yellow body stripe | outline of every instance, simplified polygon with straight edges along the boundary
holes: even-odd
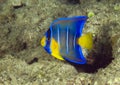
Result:
[[[82,35],[80,38],[79,37],[77,42],[80,46],[89,50],[93,48],[93,41],[92,34],[90,33],[89,33]]]
[[[52,38],[51,41],[50,50],[51,48],[51,55],[60,60],[64,60],[60,54],[59,49],[60,49],[58,44],[55,40],[55,39]]]

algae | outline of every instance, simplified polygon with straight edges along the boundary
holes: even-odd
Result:
[[[95,16],[94,11],[93,13],[92,11],[88,13],[88,17],[90,18],[94,16]]]

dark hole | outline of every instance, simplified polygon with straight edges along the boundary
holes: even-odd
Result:
[[[97,0],[95,1],[100,2],[102,0]]]
[[[25,5],[26,4],[23,4],[19,5],[13,6],[14,9],[18,9],[24,7]]]
[[[76,68],[78,72],[83,72],[92,73],[97,72],[99,68],[104,68],[108,66],[114,58],[111,56],[113,56],[112,54],[112,50],[111,39],[110,41],[111,37],[110,39],[111,35],[110,34],[111,30],[110,26],[115,24],[112,23],[111,24],[105,25],[102,27],[101,26],[101,30],[99,36],[97,36],[94,42],[95,47],[92,53],[92,58],[93,56],[94,62],[92,64],[78,65],[71,63],[69,64],[71,64]]]
[[[69,3],[74,4],[79,4],[80,2],[80,0],[68,0]]]
[[[27,49],[27,43],[25,41],[21,46],[21,50]]]
[[[2,56],[6,54],[6,51],[4,50],[0,50],[0,58],[4,57]]]
[[[36,62],[38,62],[38,58],[36,58],[32,59],[29,63],[28,61],[28,64],[32,64]]]
[[[26,42],[22,42],[18,40],[18,43],[14,45],[11,45],[10,49],[14,50],[14,52],[19,52],[23,50],[27,49],[27,47],[28,47]]]

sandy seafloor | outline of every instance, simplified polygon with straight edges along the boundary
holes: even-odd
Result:
[[[120,0],[80,0],[82,3],[73,3],[66,0],[0,0],[0,85],[120,85]],[[86,65],[74,66],[64,61],[60,61],[50,56],[43,48],[40,44],[40,40],[52,21],[60,17],[67,17],[81,15],[88,15],[91,11],[95,14],[88,19],[84,29],[83,33],[91,32],[95,35],[96,39],[94,42],[96,47],[96,50],[93,57],[96,59],[95,63],[92,65]]]

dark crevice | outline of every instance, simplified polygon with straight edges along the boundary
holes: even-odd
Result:
[[[29,65],[34,63],[37,62],[38,62],[38,58],[33,58],[32,60],[28,62]]]
[[[67,0],[69,3],[74,4],[80,4],[80,0]]]
[[[28,48],[27,43],[25,42],[18,42],[14,47],[13,45],[13,50],[17,52],[23,51],[24,50]]]
[[[27,47],[28,47],[26,42],[24,42],[23,44],[22,42],[21,49],[22,50],[27,49]]]
[[[80,4],[80,0],[61,0],[59,1],[63,4],[72,4],[73,5]]]
[[[95,1],[100,2],[102,0],[97,0]]]
[[[6,50],[0,50],[0,58],[1,58],[7,53]]]
[[[23,4],[19,5],[13,6],[14,9],[18,9],[24,7],[25,5],[26,4]]]

